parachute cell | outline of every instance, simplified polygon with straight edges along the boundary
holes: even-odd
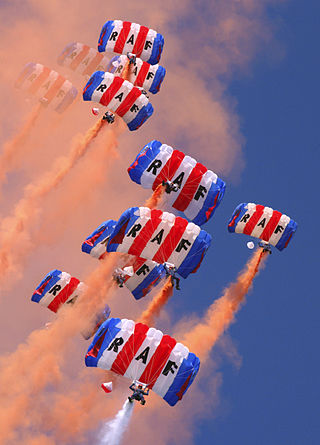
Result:
[[[106,71],[109,64],[111,56],[104,55],[97,51],[97,50],[79,42],[74,42],[67,45],[61,53],[58,58],[58,64],[67,67],[74,71],[79,73],[84,76],[91,76],[94,72],[99,70]]]
[[[156,65],[152,65],[137,58],[135,62],[129,65],[129,69],[128,76],[127,80],[131,82],[134,86],[143,88],[143,89],[152,93],[152,94],[156,94],[159,90],[166,73],[165,68],[157,64]],[[121,77],[128,63],[128,58],[125,54],[120,56],[116,56],[111,60],[107,70],[105,70]]]
[[[83,91],[83,99],[86,101],[93,101],[102,104],[122,118],[127,124],[128,128],[132,131],[136,130],[153,114],[153,108],[147,97],[136,87],[126,80],[120,77],[116,76],[109,72],[97,71],[90,78]]]
[[[258,238],[274,246],[280,251],[287,247],[290,240],[297,229],[297,223],[288,216],[269,207],[252,203],[241,203],[234,211],[228,223],[228,231],[231,232],[241,233]]]
[[[154,261],[161,264],[165,262],[171,263],[177,268],[177,272],[185,279],[189,274],[197,271],[211,242],[211,236],[198,226],[170,213],[155,209],[151,210],[145,207],[131,207],[122,214],[111,235],[107,247],[107,251],[110,252],[114,251],[126,253]]]
[[[189,352],[188,348],[177,342],[174,338],[144,324],[125,319],[111,318],[102,324],[88,349],[85,360],[86,366],[99,367],[106,370],[110,370],[131,380],[137,380],[146,385],[165,400],[169,405],[174,406],[182,397],[192,383],[199,369],[200,361],[196,355]]]
[[[151,188],[154,190],[164,182],[170,181],[177,188],[164,193],[166,202],[174,208],[184,213],[187,218],[196,224],[201,225],[208,221],[220,203],[224,195],[225,189],[225,182],[220,179],[216,174],[189,156],[184,155],[184,153],[158,141],[153,140],[142,149],[128,169],[129,176],[135,182],[145,188]]]
[[[164,43],[164,39],[162,35],[151,29],[132,22],[117,20],[110,20],[105,23],[101,31],[98,44],[99,53],[105,51],[125,55],[129,52],[135,55],[144,61],[152,65],[158,63],[160,59]]]
[[[64,304],[73,304],[77,298],[86,288],[85,284],[78,279],[65,272],[55,269],[48,273],[38,286],[32,296],[31,300],[40,304],[55,312]]]
[[[28,63],[20,74],[15,83],[16,88],[22,89],[28,94],[37,98],[44,105],[49,106],[57,112],[62,113],[70,106],[75,99],[78,92],[71,82],[57,72],[43,65],[36,63]]]

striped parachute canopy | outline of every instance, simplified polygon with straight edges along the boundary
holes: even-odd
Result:
[[[131,82],[134,86],[143,88],[143,89],[152,93],[152,94],[156,94],[159,90],[166,73],[165,68],[157,64],[156,65],[152,65],[137,58],[134,63],[129,64],[129,70],[127,80]],[[128,58],[125,54],[120,56],[116,56],[111,60],[107,70],[108,71],[116,75],[121,77],[128,63]]]
[[[269,207],[252,203],[241,203],[234,211],[228,223],[228,231],[231,232],[242,233],[262,240],[277,248],[280,251],[287,247],[290,240],[297,229],[297,223],[288,216]]]
[[[68,273],[55,269],[48,273],[37,287],[32,296],[31,300],[44,306],[56,313],[64,304],[74,304],[79,296],[87,289],[87,286],[77,278],[72,276]],[[107,304],[104,309],[97,314],[91,322],[89,327],[85,331],[81,332],[82,336],[87,340],[95,334],[103,322],[109,318],[111,312],[110,308]]]
[[[165,181],[169,181],[178,186],[177,192],[173,190],[168,193],[164,193],[167,203],[177,210],[183,212],[185,216],[196,224],[200,226],[208,221],[223,198],[225,190],[225,182],[220,179],[216,174],[189,156],[171,147],[156,140],[153,140],[142,149],[128,169],[129,176],[135,182],[139,184],[144,188],[151,188],[154,190]]]
[[[166,401],[169,405],[174,406],[182,397],[192,383],[199,369],[200,359],[194,354],[189,352],[188,348],[177,342],[174,338],[144,324],[125,319],[111,318],[102,324],[88,349],[85,359],[86,366],[97,367],[111,371],[132,380],[137,380],[146,385]]]
[[[61,53],[58,58],[58,64],[67,67],[76,72],[84,76],[90,76],[96,71],[102,70],[103,71],[107,71],[107,68],[110,63],[111,56],[101,54],[97,50],[79,42],[74,42],[67,45]]]
[[[106,51],[125,55],[129,52],[134,54],[142,60],[152,65],[157,64],[160,59],[164,43],[164,39],[162,35],[151,29],[132,22],[117,20],[110,20],[105,23],[101,31],[98,46],[99,53]]]
[[[121,216],[110,237],[107,247],[108,252],[116,251],[126,253],[154,261],[161,264],[165,262],[171,263],[177,268],[177,272],[184,278],[197,271],[211,242],[211,236],[198,226],[182,218],[161,210],[155,209],[151,210],[146,207],[132,207],[125,211]]]
[[[16,88],[24,90],[28,95],[36,97],[44,106],[48,106],[59,113],[63,113],[72,103],[75,99],[78,92],[71,82],[57,72],[41,64],[35,63],[28,63],[20,74],[15,83]]]
[[[149,260],[133,257],[132,261],[128,262],[124,267],[132,266],[133,270],[133,274],[131,276],[127,275],[124,284],[131,292],[136,299],[139,299],[147,295],[166,275],[165,269],[163,265]],[[111,234],[116,225],[116,221],[112,220],[108,220],[103,223],[90,235],[86,239],[82,245],[82,251],[89,254],[94,258],[103,259],[107,252],[107,244]]]
[[[85,284],[75,277],[73,277],[68,273],[55,269],[48,273],[37,287],[32,296],[31,300],[40,304],[55,312],[64,304],[73,304],[77,298],[86,288]]]
[[[96,102],[103,105],[121,117],[122,117],[131,131],[137,130],[153,113],[153,108],[147,97],[136,87],[131,83],[124,79],[109,72],[97,71],[89,79],[83,91],[83,100]]]

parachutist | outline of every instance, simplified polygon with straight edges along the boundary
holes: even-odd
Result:
[[[146,401],[145,402],[144,396],[148,395],[149,394],[149,390],[146,385],[138,384],[135,382],[134,382],[130,385],[129,390],[130,388],[133,392],[133,394],[127,398],[131,404],[135,400],[140,401],[141,405],[145,405]],[[146,391],[143,389],[147,388]]]
[[[125,271],[120,268],[115,269],[113,277],[113,278],[116,282],[120,288],[124,288],[123,287],[126,277]]]
[[[103,116],[102,118],[103,120],[107,120],[108,123],[111,124],[114,122],[115,118],[114,114],[111,113],[107,111]]]
[[[263,241],[262,241],[260,242],[259,243],[259,248],[260,246],[263,250],[263,252],[268,252],[270,254],[272,253],[270,244]]]
[[[177,270],[177,269],[173,264],[165,262],[163,265],[165,269],[166,273],[166,276],[171,278],[171,282],[173,289],[174,287],[178,290],[181,290],[180,285],[180,279],[175,275]]]
[[[162,181],[162,184],[165,188],[166,193],[171,193],[172,191],[177,192],[179,190],[179,186],[176,184],[168,180],[166,181]]]
[[[136,55],[130,52],[127,52],[127,56],[129,61],[129,64],[135,64],[136,62]]]

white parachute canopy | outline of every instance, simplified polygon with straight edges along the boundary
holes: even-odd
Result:
[[[247,245],[248,249],[252,249],[250,250],[254,249],[255,244],[253,243],[255,242],[250,241],[248,243],[247,241]]]

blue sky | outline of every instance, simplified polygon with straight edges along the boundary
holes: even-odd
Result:
[[[237,322],[230,327],[229,333],[243,361],[239,370],[225,359],[221,367],[223,382],[220,392],[221,403],[217,418],[204,421],[198,425],[195,443],[208,444],[285,445],[311,445],[319,443],[320,434],[319,417],[319,292],[317,281],[319,262],[317,224],[319,218],[318,201],[318,173],[320,142],[319,130],[319,94],[318,81],[320,77],[318,20],[320,11],[319,2],[292,1],[269,10],[270,15],[276,13],[278,26],[276,36],[284,51],[284,57],[272,57],[272,47],[269,54],[262,53],[255,58],[249,76],[235,77],[227,92],[237,100],[242,132],[246,140],[244,149],[246,164],[239,183],[229,185],[224,201],[209,225],[214,237],[214,244],[210,253],[214,265],[214,254],[220,252],[218,274],[220,283],[229,281],[231,276],[235,276],[250,253],[246,247],[247,237],[228,234],[222,228],[237,203],[250,201],[268,205],[286,213],[298,222],[299,228],[287,250],[273,253],[268,259],[266,267],[257,278],[245,305],[237,315]],[[212,276],[212,295],[219,291]],[[205,266],[209,281],[209,267]],[[205,295],[208,299],[209,284]]]

